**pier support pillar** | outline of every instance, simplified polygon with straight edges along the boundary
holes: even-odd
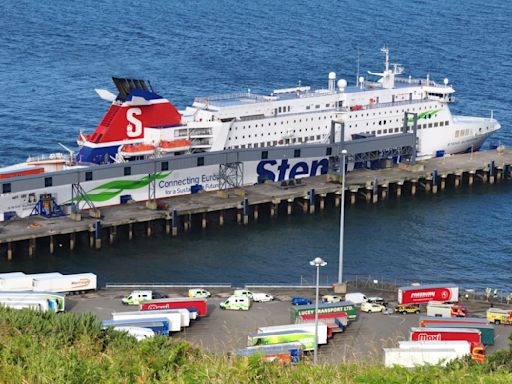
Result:
[[[459,188],[461,183],[460,184],[461,175],[462,174],[458,173],[454,175],[454,186],[455,188]]]
[[[307,214],[308,208],[308,197],[304,197],[304,200],[302,206],[304,215],[306,212]]]
[[[202,214],[201,225],[202,229],[206,229],[207,227],[207,218],[206,213],[204,213]]]
[[[290,215],[292,214],[293,210],[293,204],[294,200],[292,199],[288,199],[287,202],[287,214]]]
[[[311,214],[315,213],[315,190],[313,189],[312,188],[309,192],[308,199],[309,197],[309,213]]]
[[[94,246],[94,226],[91,226],[89,229],[89,242],[90,248],[93,248]]]
[[[169,218],[166,218],[165,225],[165,229],[166,235],[170,235],[171,231],[171,223]]]
[[[131,240],[133,239],[133,225],[134,224],[130,223],[128,225],[128,239]]]
[[[76,244],[76,232],[72,232],[74,233],[70,233],[69,243],[69,247],[72,252],[75,248]]]
[[[246,225],[249,223],[249,205],[248,198],[246,197],[244,197],[243,202],[243,224]]]
[[[474,171],[470,171],[468,174],[468,186],[472,186],[474,182],[474,177],[475,173]]]
[[[255,222],[258,221],[259,215],[259,205],[255,205],[253,208],[253,219]]]
[[[357,191],[356,189],[352,189],[351,191],[350,189],[350,204],[353,205],[356,203],[357,197]]]
[[[271,204],[270,211],[270,215],[272,218],[276,216],[277,214],[278,208],[278,204],[277,204],[273,202]]]
[[[12,242],[8,242],[7,247],[7,257],[8,261],[12,261],[13,255],[13,253]]]
[[[54,237],[52,236],[50,236],[49,241],[49,246],[50,254],[54,254],[55,250],[55,244]]]
[[[236,215],[237,219],[237,223],[240,224],[242,223],[242,213],[241,209],[238,209],[237,207],[237,211]]]
[[[95,247],[97,250],[101,249],[101,241],[102,243],[101,234],[101,223],[98,219],[98,221],[96,221],[95,226],[94,237]]]
[[[437,170],[433,170],[432,175],[432,179],[431,183],[432,187],[432,192],[433,194],[437,194],[438,186],[438,180],[439,178]]]
[[[503,169],[500,167],[496,167],[496,183],[500,183],[502,181],[503,177]]]
[[[321,194],[320,196],[319,203],[319,207],[320,211],[324,211],[325,207],[325,200],[326,194]]]
[[[176,209],[173,209],[171,218],[171,222],[172,226],[171,231],[172,236],[175,237],[178,235],[178,220],[179,222],[178,214]]]
[[[191,228],[191,216],[190,214],[183,217],[184,224],[183,222],[184,230],[185,231],[189,231]]]
[[[417,187],[417,180],[411,180],[411,195],[414,196],[416,195]]]
[[[152,235],[152,223],[153,222],[149,221],[147,223],[146,229],[146,233],[147,237],[151,237]]]
[[[109,243],[111,246],[114,242],[115,238],[115,226],[111,226],[109,229]]]
[[[338,208],[340,207],[341,197],[341,192],[336,192],[335,197],[335,207]]]
[[[32,258],[35,252],[36,244],[36,240],[35,238],[31,238],[30,240],[29,238],[28,249],[28,254],[30,258]]]
[[[382,184],[381,187],[381,200],[383,201],[387,199],[388,193],[388,184]]]
[[[425,179],[425,183],[424,185],[425,191],[427,194],[430,193],[431,189],[432,181],[430,178],[426,178],[428,179]]]
[[[440,187],[441,191],[444,191],[446,186],[446,183],[447,175],[441,175]]]
[[[367,202],[368,204],[371,200],[371,190],[372,192],[371,188],[367,188],[364,193],[365,197],[366,204]]]
[[[377,203],[379,199],[378,188],[378,182],[376,178],[375,178],[372,183],[372,201],[375,205]]]
[[[396,186],[396,198],[400,199],[402,192],[403,182],[398,182]]]
[[[224,210],[220,210],[219,215],[219,226],[221,226],[221,228],[224,224],[225,215],[225,211]]]
[[[489,182],[490,184],[494,184],[495,178],[495,162],[493,161],[491,161],[489,165]]]

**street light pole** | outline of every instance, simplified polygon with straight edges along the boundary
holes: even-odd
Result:
[[[315,328],[314,349],[314,364],[317,364],[318,358],[318,315],[319,293],[319,286],[320,268],[328,264],[320,257],[316,257],[314,260],[310,261],[310,265],[316,267],[317,271],[316,272],[316,283],[315,306]]]
[[[338,282],[340,285],[343,281],[343,267],[344,245],[344,217],[345,195],[345,174],[346,162],[347,150],[343,149],[341,152],[342,156],[341,175],[342,173],[342,192],[341,196],[340,219],[339,254]]]

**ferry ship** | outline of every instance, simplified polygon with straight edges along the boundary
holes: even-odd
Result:
[[[191,153],[325,143],[339,141],[343,132],[343,141],[349,141],[357,137],[384,137],[402,132],[405,112],[415,113],[417,117],[417,158],[422,159],[449,154],[478,150],[486,139],[501,126],[495,118],[490,118],[451,115],[449,106],[454,100],[454,90],[446,78],[441,85],[429,79],[415,79],[403,76],[404,70],[400,64],[390,64],[388,48],[384,48],[385,59],[383,72],[367,72],[376,82],[360,76],[354,86],[348,86],[346,79],[337,79],[334,72],[328,73],[327,88],[315,90],[308,86],[298,86],[275,90],[267,96],[248,92],[196,98],[192,105],[179,112],[170,101],[156,93],[148,82],[133,79],[113,78],[117,91],[117,95],[103,89],[95,90],[101,98],[112,104],[95,130],[90,134],[82,132],[77,136],[78,151],[68,150],[68,154],[57,153],[46,156],[30,157],[27,161],[0,169],[2,192],[0,196],[0,212],[14,212],[19,216],[27,216],[40,193],[50,193],[61,203],[69,203],[73,198],[70,194],[69,183],[57,190],[52,181],[35,190],[13,191],[10,181],[19,177],[90,168],[85,185],[88,196],[93,202],[99,186],[107,183],[104,177],[99,185],[92,175],[95,167],[130,163],[137,160],[162,159]],[[187,171],[169,172],[157,197],[164,197],[190,192],[190,188],[197,180],[197,168]],[[256,183],[261,166],[247,164],[245,183]],[[328,166],[319,159],[305,159],[307,167],[321,173],[327,172]],[[119,204],[120,191],[113,199],[95,199],[98,205]],[[131,197],[135,200],[148,200],[147,190],[137,193],[132,188]],[[290,172],[279,179],[309,176],[311,172]],[[215,180],[219,170],[217,165],[205,176],[206,180]],[[137,176],[125,172],[120,179],[115,176],[112,180],[128,180]],[[205,189],[216,189],[219,182],[205,182]],[[331,121],[339,122],[335,131],[331,130]],[[179,183],[172,179],[176,177],[191,181]],[[181,188],[167,188],[178,184]]]

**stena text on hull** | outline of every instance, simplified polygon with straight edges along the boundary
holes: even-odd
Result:
[[[179,111],[166,99],[155,92],[149,84],[141,80],[113,78],[118,94],[101,89],[95,90],[101,98],[112,104],[95,130],[89,134],[81,132],[77,137],[78,151],[68,150],[69,154],[59,153],[28,158],[25,162],[0,168],[1,185],[0,212],[5,216],[28,216],[41,195],[51,195],[59,206],[78,202],[70,187],[76,181],[72,176],[66,184],[62,177],[45,178],[42,186],[27,182],[21,187],[9,182],[21,177],[27,178],[46,174],[57,175],[63,172],[85,168],[91,169],[80,183],[86,199],[98,206],[115,205],[127,197],[137,201],[148,200],[148,188],[153,176],[134,174],[124,166],[124,173],[118,175],[114,170],[135,160],[162,159],[193,153],[320,143],[330,143],[331,121],[335,120],[344,123],[344,140],[348,141],[360,135],[382,137],[399,133],[404,125],[404,112],[417,113],[417,158],[429,158],[438,155],[478,150],[487,137],[501,127],[495,118],[489,118],[452,115],[449,106],[454,100],[454,90],[446,78],[441,85],[429,79],[402,78],[403,66],[389,63],[389,50],[384,47],[385,67],[383,73],[368,72],[378,80],[373,83],[360,76],[355,86],[348,86],[344,79],[337,80],[334,72],[329,73],[327,89],[312,89],[306,85],[274,90],[268,96],[249,92],[196,98],[191,106]],[[328,158],[300,158],[243,162],[243,184],[253,184],[263,177],[276,181],[325,173],[328,169]],[[192,186],[198,185],[207,190],[219,189],[219,165],[175,170],[162,166],[150,174],[157,176],[155,199],[190,193]],[[334,132],[339,141],[341,128]],[[60,180],[57,187],[54,179]]]

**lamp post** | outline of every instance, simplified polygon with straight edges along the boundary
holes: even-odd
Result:
[[[347,150],[343,149],[341,152],[342,158],[341,170],[342,178],[342,188],[340,214],[340,219],[339,254],[338,284],[341,284],[343,280],[343,267],[344,245],[344,217],[345,195],[345,174],[346,162]]]
[[[318,356],[318,313],[319,291],[319,276],[320,268],[328,264],[320,257],[316,257],[314,260],[310,261],[310,265],[316,267],[317,271],[316,272],[316,284],[315,307],[315,324],[314,357],[314,364],[317,364]]]

